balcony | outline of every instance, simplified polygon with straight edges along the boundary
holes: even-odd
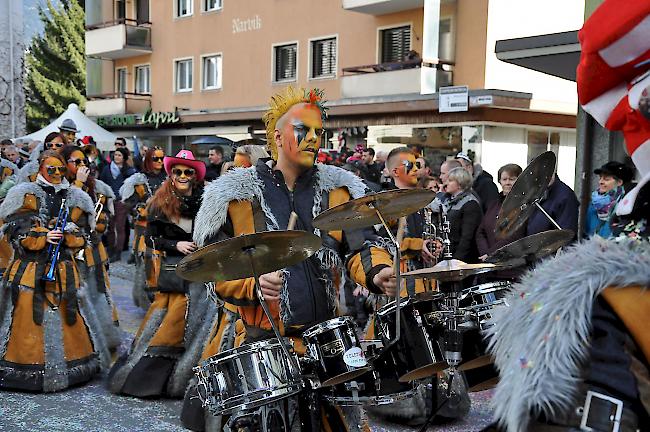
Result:
[[[128,19],[121,19],[116,21],[112,21],[86,27],[85,39],[86,47],[86,55],[96,57],[114,60],[149,54],[152,52],[151,41],[151,27],[149,22],[140,22]]]
[[[151,95],[128,93],[116,93],[100,95],[88,96],[86,104],[86,116],[99,116],[120,115],[145,113],[151,106]]]
[[[343,74],[341,78],[341,93],[343,98],[369,97],[389,95],[420,93],[421,85],[421,66],[430,67],[436,69],[436,89],[442,86],[448,86],[453,84],[453,63],[442,61],[435,63],[424,63],[420,60],[391,63],[385,63],[343,68]]]
[[[342,0],[342,6],[344,10],[368,14],[377,16],[424,7],[424,0]]]

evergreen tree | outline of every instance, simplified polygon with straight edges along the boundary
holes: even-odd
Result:
[[[77,103],[83,111],[85,104],[86,66],[84,34],[85,30],[85,16],[82,0],[60,0],[55,7],[51,0],[47,0],[46,8],[39,8],[39,14],[44,26],[43,34],[34,37],[26,57],[26,106],[27,128],[30,133],[47,125],[64,111],[70,103]]]

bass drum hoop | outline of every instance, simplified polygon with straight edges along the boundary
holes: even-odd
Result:
[[[372,396],[360,396],[357,398],[346,396],[336,396],[328,395],[324,399],[342,406],[375,406],[388,405],[400,401],[409,399],[413,397],[415,393],[415,390],[409,390],[409,391],[386,395]]]

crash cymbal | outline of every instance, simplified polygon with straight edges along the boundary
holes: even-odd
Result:
[[[500,248],[487,258],[486,262],[495,263],[502,265],[512,265],[524,259],[540,259],[553,253],[573,240],[575,233],[570,230],[550,230],[522,238]]]
[[[177,264],[176,273],[183,279],[198,282],[221,281],[235,280],[253,276],[253,271],[250,260],[251,255],[258,276],[299,263],[315,253],[322,246],[321,238],[312,233],[301,231],[268,231],[236,237],[208,245],[185,257]]]
[[[435,193],[426,189],[413,189],[409,190],[394,190],[381,192],[356,199],[329,209],[319,214],[313,221],[313,226],[326,231],[332,231],[346,229],[355,229],[367,227],[381,223],[375,209],[379,210],[386,221],[409,215],[427,206],[435,197]]]
[[[510,193],[506,196],[498,216],[495,229],[496,239],[503,239],[521,227],[527,220],[532,212],[536,207],[535,203],[541,200],[555,171],[556,159],[554,152],[549,151],[540,155],[531,162],[517,179]]]
[[[459,260],[454,259],[450,260],[445,260],[440,262],[433,267],[420,269],[400,274],[406,278],[410,278],[421,279],[419,278],[435,279],[441,282],[447,282],[460,281],[470,276],[488,272],[499,269],[495,264],[488,263],[474,264],[468,264]]]

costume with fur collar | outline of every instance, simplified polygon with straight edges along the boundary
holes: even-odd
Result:
[[[493,312],[492,326],[487,331],[489,346],[500,374],[500,380],[492,400],[495,410],[495,419],[509,432],[525,431],[531,416],[541,413],[550,414],[566,409],[576,396],[575,391],[582,380],[580,368],[589,355],[592,308],[596,297],[609,287],[622,287],[635,285],[650,286],[650,243],[646,240],[641,241],[626,239],[615,241],[595,237],[570,248],[555,258],[546,260],[515,285],[505,300],[511,307],[499,308]]]
[[[95,193],[104,195],[107,199],[107,210],[110,215],[114,215],[114,205],[115,195],[111,187],[107,184],[101,180],[95,179]]]
[[[19,169],[16,164],[6,159],[2,158],[0,158],[0,167],[4,168],[8,168],[12,170],[14,174],[15,174]]]
[[[121,187],[119,192],[123,202],[126,202],[135,192],[135,187],[138,185],[144,185],[146,188],[149,197],[153,194],[149,186],[147,176],[143,173],[137,173],[132,175],[126,179]]]
[[[31,182],[30,176],[37,174],[39,170],[40,165],[38,160],[31,160],[28,162],[16,172],[16,183]]]

